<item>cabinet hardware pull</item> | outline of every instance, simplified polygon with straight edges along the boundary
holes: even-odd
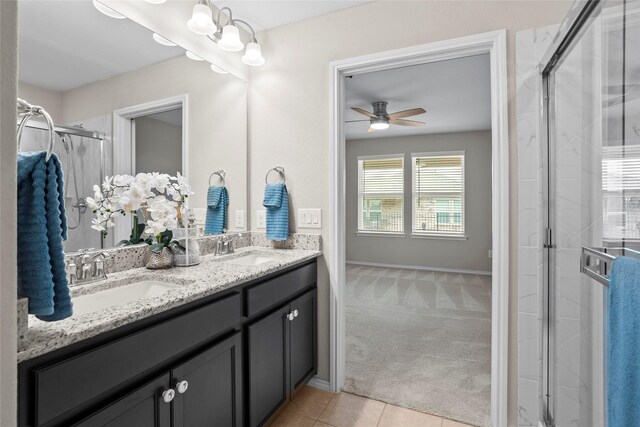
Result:
[[[293,312],[292,312],[288,314],[287,313],[287,317],[289,321],[293,321],[295,317]]]
[[[182,394],[186,392],[188,388],[189,385],[187,381],[186,380],[182,380],[182,381],[177,382],[176,387],[178,393]]]
[[[297,318],[299,314],[298,310],[297,309],[293,311],[294,318]]]
[[[175,395],[175,391],[172,389],[166,389],[162,394],[162,398],[165,403],[169,403],[174,399]]]

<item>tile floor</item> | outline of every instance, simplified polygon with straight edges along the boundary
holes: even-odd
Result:
[[[478,426],[488,426],[490,405],[491,325],[491,277],[481,275],[347,265],[346,308],[346,375],[344,391],[428,414],[433,414]]]
[[[439,417],[422,413],[347,393],[335,394],[306,386],[299,393],[274,422],[270,427],[432,427],[471,427],[471,426]]]

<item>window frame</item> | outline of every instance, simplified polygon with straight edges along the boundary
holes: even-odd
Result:
[[[400,237],[406,236],[405,228],[406,228],[405,206],[406,202],[405,161],[406,153],[389,153],[391,154],[367,155],[361,155],[357,156],[357,178],[358,184],[357,195],[358,199],[357,220],[357,224],[356,235],[365,236]],[[364,198],[362,186],[363,182],[362,176],[363,176],[362,162],[368,160],[401,160],[402,189],[401,193],[396,193],[401,196],[402,205],[401,214],[402,212],[401,230],[388,231],[374,230],[368,230],[363,228],[363,204]]]
[[[468,239],[467,233],[466,220],[466,150],[458,150],[456,151],[445,151],[423,152],[411,153],[411,175],[412,189],[411,196],[412,200],[411,205],[411,238],[417,238],[442,239],[461,240]],[[461,216],[460,221],[462,230],[459,232],[439,232],[431,230],[428,231],[416,230],[416,220],[417,216],[416,207],[417,196],[416,185],[416,159],[422,158],[445,157],[453,157],[456,156],[461,156],[461,182],[462,186],[461,191]]]

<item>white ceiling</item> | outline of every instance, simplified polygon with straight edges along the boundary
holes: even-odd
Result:
[[[120,20],[107,17],[96,10],[90,0],[19,0],[19,79],[24,82],[56,91],[63,91],[101,80],[184,54],[182,48],[162,46],[152,40],[151,32],[128,19]]]
[[[257,0],[228,0],[226,1],[213,1],[214,5],[219,8],[226,6],[231,7],[234,17],[247,21],[254,29],[257,32],[317,16],[326,14],[343,9],[366,3],[371,0],[346,0],[341,1],[327,0],[301,0],[279,1]]]
[[[369,122],[345,123],[346,139],[358,139],[478,130],[486,130],[491,128],[490,66],[489,54],[469,57],[358,75],[346,79],[345,86],[345,121],[368,119],[364,116],[351,110],[351,107],[359,107],[372,112],[371,101],[388,101],[387,112],[391,113],[412,108],[423,107],[428,113],[406,119],[422,121],[427,124],[422,127],[391,126],[385,130],[368,133]]]

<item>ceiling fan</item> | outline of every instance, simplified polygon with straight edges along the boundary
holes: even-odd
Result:
[[[370,126],[367,132],[372,132],[379,130],[387,129],[390,125],[413,126],[421,126],[426,123],[413,120],[404,120],[404,118],[426,113],[426,110],[422,108],[415,108],[401,111],[389,114],[386,110],[388,102],[382,101],[377,101],[372,103],[373,113],[372,113],[361,108],[353,107],[351,109],[365,116],[369,117]],[[366,120],[356,120],[352,121],[347,121],[347,123],[352,122],[360,122]]]

